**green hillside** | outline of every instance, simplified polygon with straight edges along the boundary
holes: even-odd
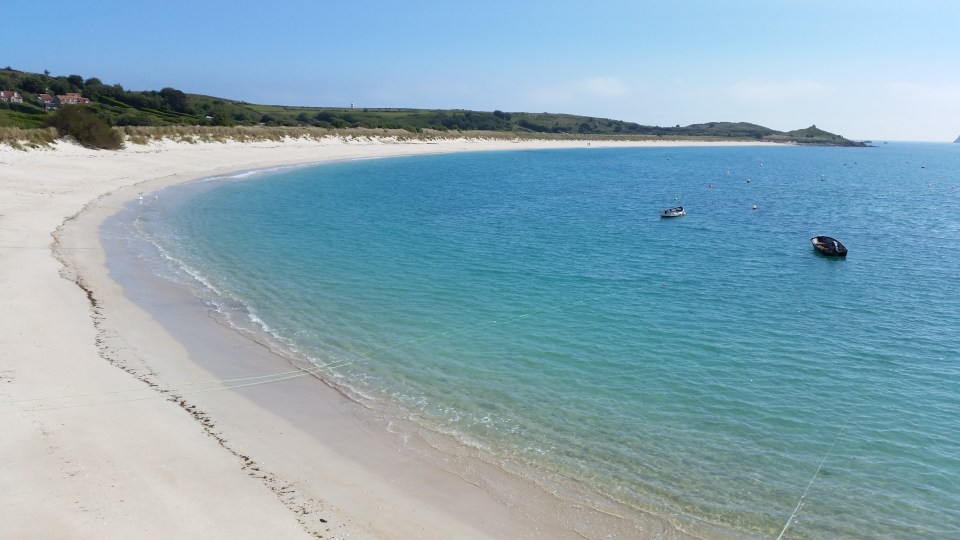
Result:
[[[561,114],[491,111],[364,108],[296,107],[252,104],[209,96],[189,94],[170,87],[155,91],[130,91],[117,84],[109,85],[96,78],[84,78],[78,75],[60,76],[22,72],[8,67],[0,71],[0,90],[16,91],[23,97],[23,103],[0,103],[0,127],[39,128],[47,125],[52,112],[45,108],[38,96],[44,93],[54,96],[76,93],[90,100],[89,107],[112,126],[255,126],[259,125],[327,128],[401,129],[408,132],[435,131],[483,131],[524,134],[566,134],[571,136],[634,138],[678,138],[755,140],[802,144],[853,146],[864,145],[814,127],[788,132],[781,132],[750,123],[714,122],[672,127],[648,126],[620,120]]]

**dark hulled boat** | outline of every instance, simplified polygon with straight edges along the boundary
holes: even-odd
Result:
[[[828,236],[815,236],[811,238],[811,242],[814,248],[823,255],[830,256],[845,257],[847,254],[847,249],[840,241]]]

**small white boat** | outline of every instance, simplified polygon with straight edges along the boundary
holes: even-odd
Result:
[[[685,216],[686,212],[682,206],[678,206],[680,207],[675,207],[666,209],[661,212],[661,218],[669,218]]]

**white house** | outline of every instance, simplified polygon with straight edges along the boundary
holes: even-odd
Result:
[[[20,94],[16,91],[0,91],[0,101],[11,103],[22,103],[23,100]]]

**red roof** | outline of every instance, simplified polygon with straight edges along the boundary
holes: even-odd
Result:
[[[57,96],[59,100],[63,103],[68,103],[86,104],[90,103],[89,98],[81,97],[79,93],[65,93],[67,94]]]

